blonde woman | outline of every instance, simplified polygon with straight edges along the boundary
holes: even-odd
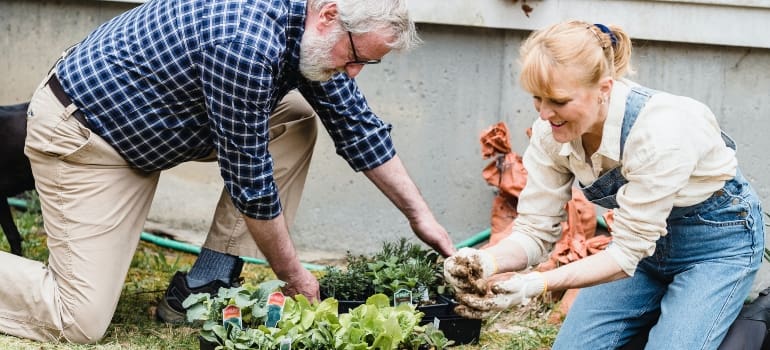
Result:
[[[445,276],[458,289],[459,312],[470,317],[484,317],[519,304],[548,290],[581,289],[555,341],[554,349],[616,349],[627,343],[635,334],[653,324],[646,349],[717,349],[739,311],[760,265],[764,243],[762,211],[758,197],[738,168],[734,142],[722,132],[709,108],[696,100],[643,87],[623,77],[630,71],[631,43],[629,36],[619,27],[570,20],[533,33],[521,47],[521,85],[531,94],[540,118],[534,124],[530,144],[523,157],[529,179],[519,198],[518,215],[511,236],[486,250],[462,249],[445,261]],[[580,187],[588,199],[602,207],[614,209],[613,241],[605,251],[544,273],[514,273],[540,262],[560,236],[565,204],[570,199],[573,185]]]

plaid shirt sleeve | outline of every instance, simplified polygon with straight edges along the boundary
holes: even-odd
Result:
[[[375,168],[393,158],[396,153],[390,134],[392,126],[378,118],[371,110],[365,98],[354,81],[345,74],[341,73],[335,75],[327,82],[316,82],[304,81],[299,88],[302,93],[313,107],[335,144],[337,154],[343,157],[355,171],[362,171]]]
[[[202,83],[208,111],[212,137],[217,151],[221,174],[224,180],[225,186],[231,195],[236,208],[249,217],[260,219],[272,219],[281,213],[281,206],[273,177],[273,164],[267,148],[269,139],[268,126],[273,80],[272,64],[264,57],[256,47],[238,42],[227,42],[213,45],[202,51]]]

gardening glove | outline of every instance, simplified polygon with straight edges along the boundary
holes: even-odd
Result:
[[[501,311],[517,305],[526,305],[532,298],[545,293],[547,286],[547,282],[542,274],[537,272],[522,274],[516,273],[500,275],[501,278],[495,278],[495,281],[490,281],[490,292],[483,296],[472,294],[458,294],[454,297],[461,303],[455,308],[455,312],[464,317],[478,319],[489,317]]]
[[[495,258],[492,254],[484,250],[475,249],[466,247],[459,250],[444,261],[444,276],[446,281],[455,288],[458,293],[474,293],[480,295],[487,294],[486,279],[497,272],[497,266]]]

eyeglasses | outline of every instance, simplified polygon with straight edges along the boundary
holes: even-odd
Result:
[[[346,65],[360,65],[375,64],[379,64],[381,61],[381,59],[362,60],[358,57],[352,37],[352,33],[348,31],[348,34],[350,43],[352,50],[353,56],[353,60],[351,61],[346,62]]]

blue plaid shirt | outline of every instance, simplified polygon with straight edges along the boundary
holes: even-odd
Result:
[[[272,219],[282,211],[273,177],[273,164],[268,149],[268,118],[279,100],[296,87],[314,108],[334,141],[337,152],[357,171],[375,168],[393,157],[395,152],[390,135],[391,126],[374,115],[353,79],[338,73],[329,82],[319,83],[307,81],[299,73],[299,50],[306,14],[306,0],[152,0],[103,24],[79,44],[57,67],[57,73],[65,91],[84,113],[93,131],[110,143],[133,166],[146,172],[167,169],[186,161],[199,159],[216,150],[223,179],[236,207],[251,218]]]

